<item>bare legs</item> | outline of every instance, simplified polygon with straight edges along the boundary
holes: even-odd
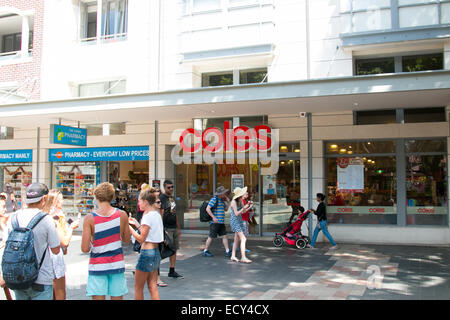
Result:
[[[241,262],[247,263],[251,263],[252,261],[246,257],[246,243],[247,239],[243,232],[235,232],[233,248],[232,249],[232,254],[230,259],[234,261],[239,261],[236,256],[236,249],[239,243],[240,243],[241,258]]]
[[[157,287],[158,271],[156,270],[152,272],[144,272],[136,269],[135,274],[135,300],[144,300],[144,287],[147,282],[148,289],[150,294],[151,300],[160,300],[159,292]]]

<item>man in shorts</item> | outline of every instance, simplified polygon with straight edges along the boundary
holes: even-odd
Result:
[[[163,184],[164,192],[159,197],[161,201],[161,212],[163,219],[164,228],[168,235],[172,243],[176,250],[180,249],[179,248],[179,237],[181,233],[179,224],[177,220],[176,209],[176,204],[173,198],[174,187],[173,182],[169,180],[165,180]],[[168,277],[177,278],[183,278],[183,276],[179,274],[175,271],[176,257],[176,251],[175,254],[169,257],[170,267]]]
[[[215,196],[209,201],[208,205],[206,210],[211,217],[213,221],[210,221],[210,230],[202,256],[207,257],[212,257],[213,255],[208,249],[213,239],[218,237],[216,236],[222,236],[222,240],[224,247],[226,251],[225,256],[227,257],[231,257],[231,250],[229,249],[227,233],[225,223],[225,213],[228,209],[230,202],[229,198],[227,196],[228,189],[226,189],[222,186],[219,186],[216,190]]]

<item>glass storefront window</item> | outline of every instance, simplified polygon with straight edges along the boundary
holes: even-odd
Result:
[[[441,139],[427,140],[409,140],[405,142],[407,152],[416,152],[416,154],[412,153],[406,155],[406,188],[407,210],[407,225],[447,225],[448,212],[447,173],[446,146],[446,138]],[[442,153],[441,155],[431,154],[427,156],[426,152]]]
[[[423,152],[446,152],[446,146],[447,142],[446,139],[420,139],[414,140],[410,139],[412,140],[407,140],[405,143],[405,151],[406,153]]]
[[[5,192],[7,185],[11,186],[12,190],[14,191],[14,195],[18,205],[17,209],[22,207],[22,199],[24,199],[26,195],[26,189],[32,182],[32,168],[31,164],[27,163],[17,163],[15,164],[5,164],[0,166],[0,192]]]
[[[95,187],[99,181],[100,169],[99,164],[86,162],[80,163],[70,163],[54,164],[54,178],[55,188],[60,190],[63,196],[63,210],[65,214],[75,216],[79,213],[86,214],[93,211],[94,207],[94,194],[93,194]]]
[[[209,230],[209,224],[199,221],[199,209],[202,203],[211,199],[214,195],[213,176],[213,165],[193,164],[181,164],[176,166],[176,196],[178,220],[182,229],[193,230]]]
[[[331,158],[327,159],[327,218],[330,223],[353,224],[397,224],[397,201],[396,178],[396,161],[394,156],[367,156],[361,157],[345,157]]]
[[[355,154],[362,155],[366,154],[383,153],[395,153],[395,141],[361,141],[357,142],[327,142],[325,146],[325,151],[326,155],[350,155]]]
[[[301,206],[300,199],[300,160],[294,159],[284,159],[279,161],[279,169],[276,175],[265,175],[261,177],[262,181],[263,209],[263,232],[281,232],[287,225],[292,217],[295,221],[295,215],[298,214],[299,207]],[[304,232],[304,227],[301,228]],[[305,205],[302,206],[307,209]]]

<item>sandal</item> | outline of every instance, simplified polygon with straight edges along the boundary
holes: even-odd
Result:
[[[240,260],[236,258],[230,258],[230,260],[236,262],[240,262]]]
[[[242,258],[241,261],[241,262],[245,263],[249,263],[247,264],[252,263],[252,260],[248,259],[243,260]]]
[[[157,286],[160,287],[167,287],[168,285],[167,284],[163,282],[161,282],[157,283]]]

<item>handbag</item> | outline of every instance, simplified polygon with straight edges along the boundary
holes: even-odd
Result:
[[[159,246],[160,254],[161,256],[161,260],[174,255],[176,252],[176,251],[173,247],[172,240],[171,242],[170,238],[165,230],[164,233],[164,242],[160,243]]]
[[[141,243],[139,243],[135,238],[135,241],[133,245],[133,251],[140,253],[141,247]],[[137,233],[140,234],[139,230],[136,230]]]

